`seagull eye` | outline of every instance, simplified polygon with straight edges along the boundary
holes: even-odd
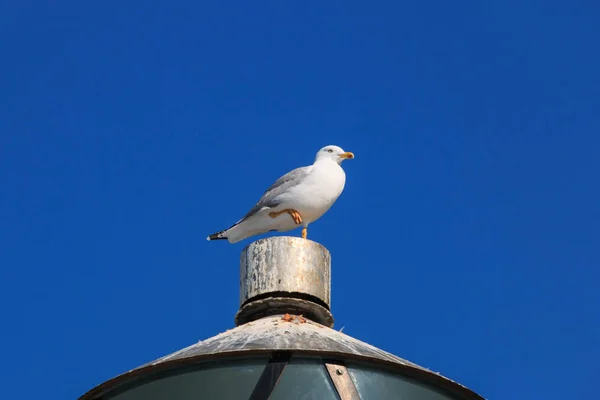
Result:
[[[327,152],[331,153],[334,151],[332,149],[328,149]]]

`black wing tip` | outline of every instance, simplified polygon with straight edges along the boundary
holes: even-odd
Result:
[[[226,231],[221,231],[211,235],[206,238],[207,241],[218,240],[226,240],[227,238],[228,237],[222,235]]]

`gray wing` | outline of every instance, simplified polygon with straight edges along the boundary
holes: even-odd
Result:
[[[279,203],[278,196],[302,182],[310,172],[313,166],[307,166],[295,169],[282,176],[265,191],[260,199],[257,203],[238,223],[239,223],[250,217],[265,207],[276,207]]]

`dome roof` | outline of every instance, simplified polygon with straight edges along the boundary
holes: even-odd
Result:
[[[86,394],[80,399],[94,399],[133,379],[167,369],[177,368],[184,365],[223,359],[230,357],[249,357],[260,354],[272,354],[276,352],[290,352],[294,354],[314,355],[325,358],[375,364],[396,370],[401,369],[402,374],[446,389],[466,399],[483,399],[481,397],[464,386],[425,368],[342,333],[302,317],[287,314],[267,317],[244,324],[165,356],[123,374],[97,387]]]

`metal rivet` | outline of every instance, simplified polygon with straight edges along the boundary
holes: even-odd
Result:
[[[338,368],[337,370],[336,368],[336,373],[337,375],[341,375],[343,374],[343,370],[342,370]]]

